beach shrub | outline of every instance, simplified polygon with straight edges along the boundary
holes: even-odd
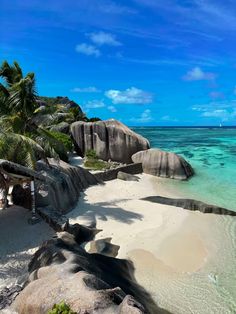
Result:
[[[100,160],[86,160],[84,163],[84,165],[85,167],[90,169],[93,170],[101,170],[109,168],[108,163],[104,161]]]
[[[46,314],[76,314],[76,312],[72,311],[69,306],[64,302],[62,302],[58,304],[55,304],[51,310],[47,312],[49,313]]]
[[[88,159],[98,160],[98,157],[95,150],[91,149],[89,150],[87,150],[85,154],[85,157]]]
[[[85,159],[84,166],[92,170],[101,170],[109,168],[109,164],[106,162],[102,160],[99,160],[98,155],[97,157],[96,151],[91,149],[92,150],[87,150],[85,154]]]

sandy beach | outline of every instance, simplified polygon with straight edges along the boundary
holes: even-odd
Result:
[[[230,250],[233,244],[227,228],[235,228],[235,222],[234,218],[210,214],[203,214],[199,212],[193,212],[176,207],[152,203],[140,199],[152,195],[159,195],[169,197],[181,197],[176,189],[169,189],[165,180],[144,174],[141,174],[139,182],[132,182],[117,180],[107,182],[103,185],[95,186],[88,188],[80,199],[77,208],[68,214],[70,221],[88,224],[96,222],[97,228],[104,230],[97,235],[96,239],[111,237],[111,242],[120,246],[118,257],[131,259],[136,269],[135,275],[138,282],[148,290],[159,305],[174,313],[206,313],[206,305],[209,313],[218,313],[220,309],[225,313],[233,313],[230,307],[235,305],[225,303],[221,288],[217,281],[228,276],[235,259]],[[88,243],[87,247],[88,251],[90,247]]]
[[[31,260],[32,256],[44,240],[50,239],[53,236],[54,232],[42,219],[38,224],[32,225],[28,224],[28,220],[31,216],[30,210],[17,206],[12,206],[5,210],[0,210],[0,290],[4,287],[13,285],[18,282],[21,282],[21,277],[25,275],[27,271],[28,264]]]
[[[142,174],[138,182],[117,180],[109,181],[103,184],[90,187],[82,193],[76,208],[67,214],[71,224],[76,222],[87,225],[96,222],[97,228],[103,230],[97,234],[96,239],[111,238],[111,243],[120,246],[117,257],[129,259],[134,263],[136,279],[152,296],[159,306],[177,314],[193,313],[200,314],[211,314],[220,313],[229,314],[234,313],[235,307],[235,266],[235,249],[232,235],[236,229],[235,217],[224,216],[194,212],[171,206],[164,205],[142,200],[142,198],[153,195],[158,195],[168,197],[181,197],[178,191],[168,185],[168,180]],[[23,208],[14,206],[0,212],[0,288],[15,284],[26,273],[28,264],[33,254],[44,240],[50,239],[55,232],[43,221],[35,225],[29,225],[27,220],[30,216],[30,212]],[[87,243],[86,250],[90,250],[91,243]]]

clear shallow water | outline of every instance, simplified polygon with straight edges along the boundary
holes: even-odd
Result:
[[[204,237],[208,255],[205,265],[196,272],[180,274],[174,278],[169,279],[166,273],[162,274],[158,269],[155,273],[155,283],[154,288],[150,287],[152,293],[162,307],[176,314],[236,314],[236,222],[235,217],[228,216],[206,215],[204,220],[193,225],[192,228],[196,227],[203,231],[202,226],[206,223],[205,229],[210,231]],[[208,128],[144,128],[138,127],[132,129],[148,139],[152,147],[174,152],[184,157],[193,167],[196,174],[190,181],[167,180],[170,186],[177,186],[184,197],[193,198],[227,208],[236,211],[236,128]]]
[[[177,185],[182,193],[188,197],[200,200],[236,211],[236,128],[169,128],[147,127],[137,127],[132,129],[149,140],[152,148],[159,148],[168,151],[172,151],[182,156],[189,161],[196,173],[194,177],[188,181],[181,181],[171,180],[170,185]]]

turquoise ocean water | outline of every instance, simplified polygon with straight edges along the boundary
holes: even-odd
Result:
[[[174,185],[178,187],[186,197],[193,198],[230,209],[236,211],[236,128],[174,128],[146,127],[136,127],[132,129],[149,140],[152,148],[159,148],[168,151],[172,151],[184,157],[191,164],[195,171],[195,175],[190,181],[182,181],[170,180],[170,185]]]
[[[165,275],[157,280],[160,286],[156,285],[152,293],[156,294],[157,302],[172,313],[179,314],[236,314],[236,222],[235,217],[218,215],[207,216],[196,228],[201,228],[206,223],[206,230],[210,230],[204,241],[207,251],[207,257],[204,264],[198,271],[191,273],[182,273],[168,281]],[[151,147],[174,152],[188,160],[195,170],[195,176],[188,181],[181,181],[166,179],[165,184],[178,189],[180,196],[200,200],[236,211],[236,128],[177,128],[139,127],[132,129],[150,140]],[[199,216],[195,216],[196,223]],[[193,255],[193,250],[188,253]]]

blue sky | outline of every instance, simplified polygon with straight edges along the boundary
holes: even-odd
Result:
[[[2,0],[0,14],[0,60],[19,61],[25,72],[32,71],[36,73],[38,94],[46,96],[67,96],[80,104],[89,117],[98,116],[104,119],[115,118],[129,125],[220,125],[236,125],[236,6],[234,0],[181,0],[134,0],[124,1],[102,0],[52,0],[48,1],[36,0]]]

